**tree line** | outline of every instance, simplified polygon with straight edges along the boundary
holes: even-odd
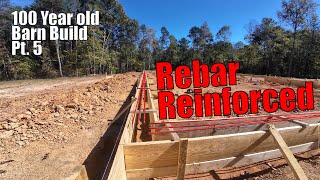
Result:
[[[244,42],[231,43],[231,37],[232,31],[230,26],[226,25],[222,27],[215,33],[210,30],[209,25],[205,22],[200,26],[195,26],[190,29],[188,36],[178,39],[165,27],[160,28],[161,36],[157,38],[155,30],[128,17],[120,3],[116,0],[37,0],[29,6],[25,7],[14,6],[7,0],[0,0],[0,80],[9,80],[35,78],[50,78],[62,76],[80,76],[94,74],[102,74],[121,73],[131,71],[141,71],[145,69],[154,69],[156,61],[170,61],[174,67],[181,65],[190,65],[192,59],[198,59],[205,63],[211,64],[216,63],[227,63],[231,61],[240,61],[240,72],[247,73],[308,78],[319,78],[320,66],[320,22],[316,13],[318,6],[315,0],[283,0],[282,5],[277,13],[278,20],[266,17],[259,22],[250,22],[244,27],[247,32]],[[88,41],[77,41],[73,40],[63,41],[53,41],[47,40],[42,42],[44,52],[39,56],[32,55],[24,56],[19,55],[11,56],[11,35],[12,17],[11,13],[16,10],[36,11],[47,10],[54,13],[67,12],[75,13],[87,11],[100,11],[100,25],[88,27]]]

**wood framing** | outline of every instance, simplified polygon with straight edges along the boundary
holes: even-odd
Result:
[[[190,164],[186,164],[186,170],[185,174],[194,174],[208,172],[214,168],[219,169],[227,167],[231,167],[235,166],[235,167],[247,165],[252,164],[270,159],[281,157],[282,153],[278,150],[272,150],[268,151],[259,153],[245,155],[240,157],[233,157],[222,159],[203,162]],[[169,171],[165,174],[172,174],[176,173],[176,167],[171,166],[173,167],[161,168],[161,172],[156,171],[159,169],[149,168],[131,170],[127,170],[127,179],[135,179],[153,177],[158,177],[165,176],[163,171]],[[312,150],[317,148],[317,143],[313,142],[308,143],[291,147],[290,146],[290,150],[294,153],[301,153],[307,151]]]
[[[136,105],[135,102],[130,108],[128,116],[124,122],[124,129],[120,140],[110,172],[107,179],[111,180],[140,179],[169,176],[175,176],[179,179],[183,179],[185,174],[193,174],[202,173],[223,168],[243,166],[283,156],[288,160],[289,164],[294,170],[296,177],[301,179],[305,178],[298,163],[294,161],[294,157],[292,153],[300,153],[319,148],[320,118],[313,118],[301,121],[294,120],[278,123],[270,129],[267,124],[259,124],[240,127],[232,127],[225,129],[211,129],[200,131],[176,133],[172,132],[165,135],[152,135],[152,141],[144,142],[134,142],[136,123],[135,113],[142,113],[146,112],[151,123],[158,122],[157,110],[154,102],[149,83],[147,78],[146,85],[148,109],[144,110],[135,109]],[[171,120],[166,123],[158,125],[164,127],[159,130],[152,129],[151,132],[171,131],[175,130],[175,126],[174,122],[180,120]],[[140,76],[137,82],[137,86],[134,98],[139,99],[139,91],[143,90],[142,85],[143,76]],[[83,171],[76,179],[85,179]],[[195,125],[194,122],[186,122],[186,125]]]
[[[202,167],[209,164],[212,164],[212,161],[217,161],[229,158],[236,157],[225,165],[219,167],[215,166],[207,166],[205,170],[212,170],[216,168],[231,167],[237,164],[236,162],[246,157],[253,157],[253,154],[258,153],[265,152],[278,149],[278,145],[274,141],[269,131],[256,131],[251,132],[195,138],[189,138],[187,158],[187,164],[186,173],[199,173],[204,171],[197,164],[201,164]],[[177,172],[176,168],[177,166],[179,147],[179,142],[165,141],[159,141],[155,142],[143,142],[127,144],[124,148],[127,177],[134,180],[136,177],[145,178],[167,176],[175,176]],[[299,145],[309,143],[313,143],[318,141],[319,131],[319,123],[317,123],[305,128],[298,126],[289,127],[277,129],[283,138],[292,149]],[[274,155],[269,152],[268,157],[274,157]],[[312,147],[308,146],[307,149]]]

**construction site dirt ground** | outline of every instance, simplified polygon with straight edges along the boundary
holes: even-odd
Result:
[[[141,73],[136,72],[121,74],[117,74],[110,76],[95,76],[75,78],[64,78],[49,80],[35,80],[0,82],[0,179],[63,179],[69,176],[75,168],[84,162],[101,137],[108,128],[109,124],[125,101]],[[278,90],[288,86],[264,81],[258,78],[247,75],[238,79],[238,86],[232,86],[233,91],[241,90],[245,91],[272,88]],[[279,167],[271,163],[274,167],[267,171],[244,178],[261,179],[294,179],[293,174],[287,165]],[[310,179],[320,179],[320,159],[318,155],[299,162]],[[186,179],[209,179],[228,178],[228,174],[222,177],[211,172],[206,174],[187,176]],[[148,73],[153,96],[157,96],[155,71]],[[320,111],[320,98],[315,96],[315,110]],[[210,88],[202,92],[213,91],[219,92],[220,88]],[[179,94],[184,93],[185,90],[174,90]],[[158,106],[156,100],[154,105]]]
[[[107,77],[101,76],[74,78],[66,78],[50,80],[35,80],[4,82],[0,82],[0,161],[0,179],[63,179],[69,176],[72,172],[74,168],[82,164],[105,131],[108,127],[108,125],[120,108],[130,92],[140,73],[127,73],[125,74],[118,74]]]

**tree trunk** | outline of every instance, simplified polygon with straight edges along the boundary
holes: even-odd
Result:
[[[59,72],[61,77],[63,77],[62,68],[62,67],[59,51],[59,44],[57,39],[56,41],[56,48],[57,58],[59,66]]]
[[[289,57],[289,62],[288,75],[289,77],[292,75],[293,57],[294,59],[296,52],[295,54],[296,49],[295,51],[296,36],[297,27],[295,25],[293,35],[293,42],[292,49],[293,51]]]

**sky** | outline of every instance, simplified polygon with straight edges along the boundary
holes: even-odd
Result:
[[[220,28],[225,25],[229,25],[232,31],[231,42],[235,43],[239,41],[244,41],[244,37],[247,33],[245,26],[251,21],[260,22],[262,18],[269,17],[277,20],[277,11],[281,9],[281,0],[118,0],[123,6],[126,13],[129,17],[137,20],[141,24],[145,24],[156,31],[157,38],[161,35],[160,30],[162,26],[165,26],[172,35],[179,39],[183,37],[187,37],[190,28],[194,26],[201,26],[202,22],[207,22],[210,28],[211,32],[215,35]],[[31,4],[34,0],[9,0],[14,4],[23,6]],[[320,11],[318,7],[318,15]]]
[[[171,34],[172,34],[178,39],[183,37],[187,37],[190,28],[194,26],[201,26],[202,23],[206,21],[210,28],[211,32],[215,35],[220,28],[225,25],[229,25],[232,31],[231,42],[244,41],[244,36],[248,33],[244,27],[251,21],[255,21],[260,22],[262,18],[266,17],[277,18],[277,12],[281,7],[281,0],[160,0],[157,1],[153,0],[118,0],[123,6],[128,16],[137,20],[141,24],[145,24],[157,31],[157,36],[160,36],[160,30],[162,26],[165,26]]]
[[[15,5],[24,6],[30,5],[33,1],[34,0],[10,0],[11,3]]]

